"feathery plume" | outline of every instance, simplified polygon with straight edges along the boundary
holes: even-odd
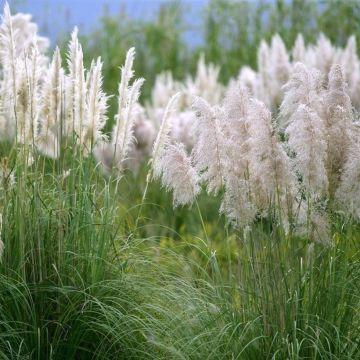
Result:
[[[345,212],[350,214],[356,218],[360,220],[360,159],[359,155],[360,151],[360,145],[357,141],[357,143],[353,143],[349,151],[348,158],[344,167],[341,178],[341,181],[336,191],[336,199],[340,206]]]
[[[35,36],[36,38],[36,45],[41,55],[44,55],[47,51],[49,47],[49,39],[37,35],[38,31],[38,27],[36,23],[32,22],[32,15],[28,14],[19,13],[11,16],[11,20],[13,32],[17,35],[14,37],[16,50],[15,55],[16,57],[23,56],[24,53],[28,53],[33,46]],[[6,24],[2,23],[0,26],[0,33],[6,32]],[[9,15],[11,10],[7,9]]]
[[[188,78],[186,82],[186,87],[184,91],[188,96],[189,100],[186,105],[189,105],[192,100],[194,96],[200,96],[211,104],[215,104],[219,102],[221,98],[222,94],[222,88],[218,80],[220,69],[221,68],[212,64],[206,64],[204,54],[202,54],[199,59],[197,66],[197,72],[195,78],[196,79]]]
[[[118,116],[122,112],[125,107],[128,100],[129,94],[128,96],[129,90],[129,83],[133,76],[134,76],[133,65],[134,60],[135,56],[135,48],[133,47],[128,50],[126,57],[124,66],[121,69],[121,80],[119,84],[118,93]]]
[[[246,88],[248,92],[252,95],[256,94],[258,84],[257,73],[249,67],[247,66],[243,66],[240,71],[240,73],[238,77],[238,80],[242,87]],[[228,86],[231,87],[231,84]]]
[[[13,23],[9,5],[6,1],[4,8],[3,14],[1,18],[2,22],[0,34],[0,44],[1,58],[3,77],[3,88],[2,86],[3,94],[1,107],[5,117],[7,131],[10,136],[15,134],[17,125],[16,126],[17,121],[16,110],[17,106],[18,84],[17,86],[18,78],[17,72],[18,64],[18,58],[16,55],[17,50],[16,47],[16,38],[17,32],[13,28]]]
[[[196,120],[196,116],[193,111],[184,111],[174,114],[170,116],[169,121],[171,124],[171,139],[176,142],[180,142],[184,144],[189,149],[193,147],[194,143],[194,137],[192,131],[190,130]]]
[[[236,177],[242,179],[245,177],[248,172],[249,150],[249,145],[248,141],[250,137],[248,119],[250,107],[250,98],[248,92],[240,84],[236,84],[229,88],[225,97],[223,107],[223,111],[218,113],[222,118],[221,122],[223,130],[225,136],[224,145],[227,161],[224,162],[224,177],[226,183],[228,177]],[[231,179],[230,184],[235,183]]]
[[[108,106],[107,104],[108,98],[102,90],[103,81],[102,74],[102,63],[100,57],[95,62],[93,59],[87,78],[87,88],[86,109],[87,107],[85,122],[85,132],[83,145],[88,152],[100,141],[104,141],[104,135],[102,130],[106,123],[107,119],[106,115]]]
[[[57,137],[61,135],[61,126],[62,92],[61,82],[63,75],[63,70],[61,66],[61,56],[58,46],[55,50],[50,66],[46,73],[45,80],[43,85],[42,94],[41,117],[40,130],[36,140],[37,145],[40,151],[52,158],[57,158],[59,154],[59,146]]]
[[[321,76],[320,72],[314,69],[310,69],[305,65],[301,63],[296,63],[294,67],[290,78],[287,83],[283,86],[284,96],[283,100],[280,106],[280,112],[279,116],[280,120],[280,125],[286,127],[291,122],[291,118],[301,104],[305,105],[316,113],[321,117],[322,111],[322,98],[320,94],[321,92]]]
[[[332,199],[340,180],[343,166],[346,162],[349,148],[354,140],[356,132],[353,117],[351,101],[346,91],[346,83],[340,65],[334,64],[329,74],[329,88],[324,94],[325,118],[325,123],[327,134],[327,145],[328,149],[326,166],[328,174],[329,184],[329,194]]]
[[[145,80],[141,78],[135,80],[132,86],[128,85],[134,74],[132,68],[136,49],[132,48],[127,52],[125,63],[121,70],[121,80],[119,84],[118,107],[118,112],[115,118],[116,122],[112,134],[112,145],[114,149],[114,157],[116,159],[117,166],[122,167],[121,163],[126,159],[127,154],[134,139],[133,135],[134,131],[135,116],[134,111],[140,95],[140,90]]]
[[[292,55],[292,59],[294,63],[299,62],[305,62],[306,60],[306,50],[305,46],[304,39],[301,33],[299,33],[296,38],[294,48],[293,46]]]
[[[41,74],[43,70],[40,61],[40,54],[37,47],[36,37],[35,36],[33,46],[30,53],[30,57],[29,82],[30,109],[31,123],[31,134],[32,132],[31,140],[34,142],[39,131],[39,127],[40,125],[39,121],[40,107],[40,84]]]
[[[157,166],[157,162],[161,157],[164,149],[169,142],[169,136],[171,129],[171,122],[168,120],[181,94],[177,93],[171,97],[168,103],[162,119],[161,125],[153,146],[151,160],[155,169]]]
[[[256,94],[257,97],[267,104],[270,105],[272,94],[272,72],[270,60],[270,50],[268,44],[262,40],[257,54],[257,60],[259,80],[259,88]]]
[[[257,210],[255,205],[251,202],[251,198],[249,178],[249,129],[248,119],[250,107],[250,98],[247,90],[238,83],[231,86],[228,90],[224,100],[223,111],[222,115],[223,119],[225,139],[225,149],[227,161],[224,162],[224,178],[225,188],[223,200],[221,205],[220,212],[225,214],[228,220],[236,227],[242,227],[252,222],[256,216]]]
[[[251,102],[251,108],[249,112],[249,132],[251,136],[248,141],[250,146],[249,157],[249,173],[250,183],[253,188],[252,192],[255,197],[255,201],[259,209],[267,210],[268,205],[268,201],[278,200],[292,192],[294,187],[293,178],[290,171],[289,160],[285,152],[278,142],[272,123],[271,114],[263,102],[253,99]]]
[[[117,120],[116,124],[113,130],[113,139],[114,153],[117,157],[119,166],[121,166],[121,162],[125,160],[130,147],[134,140],[134,126],[136,117],[134,115],[134,110],[136,110],[135,104],[137,103],[140,95],[140,90],[145,80],[141,78],[135,80],[129,91],[127,102],[121,113],[117,114],[116,118]]]
[[[327,75],[329,72],[333,63],[335,55],[335,50],[331,44],[330,40],[322,33],[321,33],[317,41],[317,43],[315,49],[315,54],[316,68],[320,70],[322,74],[323,74]]]
[[[38,132],[39,125],[38,121],[39,113],[39,63],[38,64],[39,54],[34,42],[34,46],[29,56],[27,56],[17,63],[18,89],[16,103],[17,125],[16,134],[18,143],[32,147],[35,143],[36,136]]]
[[[169,191],[173,191],[173,199],[174,207],[181,205],[190,204],[194,201],[195,196],[199,193],[200,189],[198,185],[198,176],[194,168],[192,167],[190,158],[186,153],[185,146],[180,143],[167,145],[163,152],[154,169],[154,174],[155,178],[161,177],[162,185]]]
[[[86,92],[85,71],[83,63],[83,55],[82,48],[78,40],[78,30],[76,27],[72,33],[69,45],[68,56],[69,77],[68,80],[68,90],[66,94],[67,108],[67,118],[65,132],[69,136],[73,131],[77,137],[77,141],[81,144],[83,143],[84,133],[84,126],[86,110]]]
[[[352,108],[351,101],[349,96],[346,92],[347,86],[341,66],[338,64],[334,64],[331,68],[329,74],[328,91],[324,95],[324,100],[326,108],[328,115],[328,122],[330,126],[333,122],[332,116],[337,107],[341,106],[348,114],[350,118],[352,113]]]
[[[223,185],[224,165],[224,153],[225,149],[224,142],[224,135],[217,115],[218,109],[214,109],[206,101],[201,98],[197,98],[195,101],[193,106],[197,113],[198,119],[195,124],[195,135],[196,139],[192,154],[194,164],[195,168],[200,175],[201,181],[207,183],[207,193],[217,193]]]
[[[169,71],[165,71],[167,72],[163,72],[156,76],[154,85],[152,89],[151,96],[151,106],[156,109],[161,108],[165,108],[171,96],[180,90],[180,86],[173,78],[173,74]]]
[[[284,43],[280,36],[277,34],[273,36],[271,44],[271,60],[273,69],[272,69],[275,81],[277,81],[279,85],[279,88],[288,80],[290,69],[289,55],[288,54]]]
[[[348,39],[346,47],[342,53],[341,52],[340,60],[345,79],[348,85],[349,95],[353,101],[359,106],[359,97],[357,93],[358,91],[358,83],[360,80],[360,64],[359,59],[357,53],[356,39],[354,35],[353,35]],[[354,101],[355,99],[358,101]]]
[[[131,144],[131,147],[128,153],[127,159],[123,167],[130,169],[134,174],[138,174],[138,171],[140,166],[148,156],[151,152],[152,148],[157,132],[153,123],[153,122],[146,118],[145,109],[138,103],[134,112],[136,114],[136,118],[134,128],[134,136],[136,140],[135,142]]]
[[[303,185],[308,193],[315,195],[323,195],[327,193],[328,184],[327,173],[325,168],[327,148],[325,128],[322,119],[306,105],[301,104],[291,118],[291,122],[286,131],[289,137],[288,142],[289,148],[295,152],[295,156],[293,162],[296,170],[301,176]]]

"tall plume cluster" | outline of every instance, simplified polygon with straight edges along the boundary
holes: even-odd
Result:
[[[212,105],[200,97],[195,99],[193,107],[197,117],[193,125],[194,144],[188,156],[184,144],[170,144],[163,150],[163,184],[169,189],[174,189],[174,205],[194,202],[200,187],[204,187],[208,194],[221,194],[222,202],[220,209],[235,226],[243,227],[263,217],[274,219],[286,227],[306,232],[308,236],[321,241],[328,241],[328,212],[342,210],[360,219],[360,186],[360,134],[353,109],[345,72],[341,64],[333,63],[325,76],[320,70],[298,62],[288,68],[287,81],[281,88],[281,100],[277,114],[273,116],[268,106],[256,97],[241,81],[231,83],[221,104]],[[181,174],[170,169],[186,168]],[[174,156],[175,150],[181,153],[181,157]],[[282,60],[279,69],[285,69]]]
[[[171,127],[170,137],[175,141],[184,143],[188,149],[194,145],[194,137],[192,131],[192,125],[197,118],[191,108],[194,97],[201,97],[213,105],[219,103],[224,93],[224,86],[220,84],[219,79],[220,68],[212,64],[206,64],[204,56],[200,56],[197,67],[196,75],[193,77],[189,76],[182,82],[175,80],[170,72],[166,72],[159,74],[156,78],[154,86],[152,90],[150,101],[146,104],[143,114],[148,120],[155,132],[159,130],[160,126],[160,119],[162,119],[166,107],[171,97],[180,91],[181,94],[178,100],[177,114],[173,114],[169,120]]]
[[[121,169],[128,156],[131,145],[134,141],[134,124],[137,114],[138,99],[144,79],[138,79],[129,84],[134,74],[132,69],[135,53],[134,49],[130,49],[127,55],[125,64],[121,71],[118,99],[119,104],[111,139],[104,134],[103,129],[107,121],[108,97],[103,91],[102,62],[100,58],[92,61],[89,69],[85,69],[83,61],[83,51],[78,39],[78,29],[73,30],[67,53],[67,71],[63,66],[60,51],[57,47],[51,59],[45,55],[48,45],[47,39],[38,37],[36,24],[32,23],[30,15],[20,14],[11,17],[9,6],[5,4],[0,31],[0,66],[2,95],[0,99],[0,121],[1,139],[13,141],[25,149],[30,160],[36,152],[54,158],[59,157],[62,147],[69,139],[77,143],[81,154],[87,156],[94,153],[107,171],[114,166]]]
[[[199,191],[199,187],[204,185],[208,194],[222,194],[221,210],[235,225],[244,226],[251,223],[258,216],[267,216],[269,208],[282,209],[283,213],[277,215],[284,216],[288,221],[292,208],[288,200],[296,196],[295,178],[292,173],[289,158],[278,138],[272,119],[271,113],[263,102],[251,97],[245,88],[238,86],[233,86],[227,92],[222,104],[213,106],[201,98],[196,98],[193,106],[197,116],[193,129],[195,139],[194,146],[189,156],[186,152],[183,144],[169,142],[164,148],[161,156],[162,160],[162,182],[169,188],[174,188],[174,203],[178,204],[191,203]],[[180,168],[185,169],[181,174],[177,172],[170,173],[166,166],[170,161],[165,159],[171,159],[171,168],[176,169]],[[174,152],[181,150],[182,157],[174,157]],[[178,186],[182,186],[182,192],[177,191]],[[181,194],[181,199],[177,198],[177,194]]]
[[[262,101],[271,109],[276,112],[283,99],[283,93],[282,88],[289,79],[299,61],[309,68],[318,70],[323,77],[323,82],[328,83],[328,75],[333,65],[337,64],[342,68],[344,79],[347,84],[346,92],[349,96],[354,107],[359,108],[360,104],[360,94],[358,90],[360,87],[360,62],[357,53],[355,36],[350,37],[345,48],[338,48],[333,46],[330,41],[322,33],[318,38],[316,43],[306,46],[303,37],[299,34],[292,49],[289,53],[279,35],[274,36],[270,44],[262,40],[258,52],[257,72],[246,66],[240,70],[237,81],[246,86],[252,95]]]
[[[184,143],[187,149],[192,149],[195,142],[193,125],[196,121],[195,112],[190,110],[195,97],[201,97],[213,106],[218,105],[229,89],[240,84],[242,88],[246,89],[250,96],[263,102],[273,113],[278,126],[285,128],[289,120],[289,116],[295,108],[289,109],[287,114],[283,112],[278,114],[286,92],[284,87],[291,78],[295,82],[294,73],[300,71],[297,63],[301,63],[312,73],[310,83],[305,83],[309,88],[303,92],[313,106],[319,106],[316,102],[317,97],[312,96],[321,88],[328,86],[330,70],[334,64],[338,64],[341,68],[346,85],[345,90],[354,108],[360,111],[360,63],[357,53],[355,36],[350,37],[345,48],[336,48],[322,33],[315,44],[305,45],[303,37],[299,34],[291,51],[287,51],[284,43],[279,35],[275,35],[269,44],[263,40],[260,44],[257,57],[258,61],[256,71],[247,66],[242,67],[237,78],[231,79],[227,86],[222,85],[219,80],[219,67],[212,64],[206,64],[204,57],[200,56],[195,78],[189,77],[182,82],[175,80],[170,72],[164,72],[157,76],[150,100],[141,112],[141,123],[146,123],[146,129],[152,129],[147,137],[148,141],[143,138],[137,142],[138,147],[147,150],[142,153],[142,159],[151,154],[151,146],[147,145],[154,140],[156,132],[159,128],[161,119],[168,101],[177,91],[182,93],[179,101],[178,112],[169,119],[172,124],[171,137],[175,141]],[[291,94],[286,102],[291,103]]]

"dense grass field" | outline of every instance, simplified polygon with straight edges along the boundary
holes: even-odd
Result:
[[[70,42],[54,52],[44,45],[47,41],[29,36],[29,20],[12,17],[6,4],[0,29],[0,135],[0,360],[31,359],[293,359],[360,359],[360,279],[359,166],[358,83],[349,81],[360,74],[355,41],[346,39],[358,29],[349,25],[357,20],[357,2],[328,1],[320,11],[309,1],[242,3],[210,1],[206,14],[206,41],[204,48],[182,51],[180,30],[167,31],[169,16],[179,10],[179,3],[165,4],[157,23],[118,22],[117,18],[104,18],[97,36],[80,37],[82,48],[74,30]],[[302,30],[306,44],[325,28],[330,31],[313,46],[304,47],[301,54],[303,66],[296,64],[291,47]],[[274,36],[276,21],[286,9],[303,11],[288,33],[286,27],[279,32],[285,42]],[[238,78],[238,89],[231,82],[244,64],[253,66],[256,79],[247,91]],[[221,47],[225,21],[231,12],[239,28],[229,29],[231,46]],[[256,28],[264,10],[272,14],[267,27]],[[173,80],[157,80],[155,74],[167,70],[173,71]],[[281,63],[287,66],[270,67],[277,78],[266,78],[267,59],[271,66]],[[332,32],[327,23],[335,17],[341,32]],[[194,129],[187,123],[178,130],[177,120],[181,117],[195,123]],[[328,65],[318,53],[324,49],[333,55]],[[251,24],[240,21],[245,15],[234,10],[247,10]],[[240,34],[249,40],[242,49],[236,38]],[[139,75],[150,81],[140,96],[142,82]],[[221,65],[220,76],[208,60]],[[207,63],[197,62],[203,49]],[[161,41],[173,45],[169,54]],[[146,26],[142,39],[136,29]],[[101,54],[103,62],[90,63]],[[123,41],[124,29],[131,33]],[[264,86],[268,80],[275,85]],[[107,45],[119,42],[119,47]]]
[[[12,186],[5,176],[2,181],[2,237],[5,247],[1,265],[1,357],[5,359],[139,358],[240,359],[355,359],[359,357],[359,285],[360,269],[358,224],[344,222],[342,216],[334,216],[332,228],[333,245],[327,246],[289,235],[269,222],[259,222],[244,233],[233,232],[219,219],[213,203],[201,198],[191,210],[178,209],[174,212],[168,204],[172,201],[156,184],[152,184],[138,224],[135,228],[144,183],[133,184],[131,175],[118,184],[116,179],[105,179],[95,169],[96,164],[89,159],[81,160],[66,159],[53,163],[39,157],[29,169],[21,160],[21,153],[13,152],[7,163],[14,169],[17,181]],[[64,178],[64,169],[71,169],[70,174]]]

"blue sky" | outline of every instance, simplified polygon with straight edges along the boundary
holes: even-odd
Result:
[[[103,13],[105,7],[107,7],[110,13],[115,13],[125,7],[127,14],[133,17],[151,18],[157,10],[159,6],[165,0],[15,0],[17,11],[22,12],[31,13],[38,24],[40,28],[40,33],[49,36],[53,42],[62,34],[67,33],[77,24],[81,32],[86,32],[95,26],[99,18]],[[190,23],[194,23],[193,20],[207,0],[183,0],[182,2],[185,6],[189,6],[189,11],[186,20]],[[191,43],[200,41],[201,35],[189,32],[186,36]],[[14,0],[10,0],[10,4]]]

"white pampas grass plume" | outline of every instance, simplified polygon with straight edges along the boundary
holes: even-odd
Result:
[[[225,136],[224,142],[224,146],[226,157],[226,161],[224,161],[224,176],[227,190],[235,183],[233,177],[244,179],[247,177],[249,156],[249,145],[248,141],[250,137],[248,119],[250,107],[250,97],[246,89],[239,84],[235,84],[228,89],[224,100],[223,111],[217,114],[222,117],[220,122]]]
[[[202,54],[199,58],[197,66],[197,71],[196,75],[194,79],[188,77],[186,83],[186,88],[184,89],[185,97],[185,101],[186,105],[190,105],[193,100],[193,96],[200,96],[211,104],[216,104],[220,101],[222,94],[222,87],[218,80],[220,69],[221,68],[213,64],[206,64],[205,60],[205,56]]]
[[[295,152],[295,157],[293,161],[296,170],[301,176],[303,185],[308,193],[315,195],[324,195],[327,193],[328,185],[327,173],[325,167],[327,151],[326,135],[323,120],[312,110],[307,105],[301,104],[291,118],[291,122],[286,131],[289,137],[288,142],[289,148]]]
[[[108,98],[102,90],[103,81],[102,74],[102,63],[100,57],[96,61],[92,61],[90,70],[87,77],[87,81],[88,85],[86,103],[87,108],[85,125],[86,131],[83,144],[88,151],[91,151],[98,141],[104,141],[104,135],[102,131],[106,123],[107,119],[106,115],[108,106],[107,104]]]
[[[151,161],[153,164],[153,168],[157,167],[157,162],[162,155],[161,155],[165,147],[170,141],[169,136],[171,129],[171,123],[169,120],[170,116],[176,105],[181,93],[177,93],[171,97],[168,103],[162,119],[161,125],[153,146],[152,153]]]
[[[341,64],[348,87],[349,94],[353,102],[355,101],[359,106],[358,84],[360,77],[360,64],[359,59],[357,53],[356,39],[354,35],[348,39],[346,47],[342,53],[340,59]]]
[[[224,163],[224,174],[225,190],[220,212],[225,214],[228,220],[236,227],[242,227],[247,225],[253,221],[257,212],[256,206],[251,201],[249,178],[248,174],[249,166],[249,131],[248,118],[250,107],[250,98],[246,89],[242,87],[241,83],[230,86],[224,100],[223,110],[222,114],[223,118],[222,122],[225,136],[225,144],[226,160]]]
[[[248,118],[250,107],[250,97],[248,91],[239,83],[229,87],[224,100],[223,113],[224,118],[223,122],[225,137],[225,145],[227,161],[224,162],[224,174],[225,190],[223,199],[220,210],[235,227],[242,227],[247,225],[253,221],[257,212],[256,206],[251,201],[251,197],[249,179],[248,173],[249,169],[249,131]]]
[[[134,141],[134,126],[136,117],[134,112],[136,109],[135,105],[137,104],[140,94],[140,90],[145,80],[141,78],[135,80],[129,91],[127,102],[121,113],[117,114],[116,118],[117,122],[113,130],[113,137],[112,141],[114,148],[114,152],[118,160],[120,167],[120,163],[125,160],[131,145]]]
[[[194,137],[191,129],[193,125],[196,120],[196,116],[194,112],[190,110],[187,111],[177,112],[170,117],[169,122],[171,122],[171,139],[175,142],[180,142],[184,144],[189,149],[193,147],[194,143]]]
[[[251,223],[255,219],[257,212],[256,206],[251,201],[251,190],[248,179],[240,177],[237,177],[235,173],[231,173],[226,176],[225,181],[225,190],[223,200],[219,211],[227,217],[228,221],[238,228],[243,227]]]
[[[57,158],[59,154],[58,136],[61,136],[60,126],[61,127],[62,91],[62,84],[63,70],[61,66],[61,56],[58,46],[55,50],[49,69],[47,71],[42,91],[42,97],[40,129],[36,141],[37,146],[42,153],[52,158]]]
[[[173,191],[173,199],[174,207],[181,205],[191,204],[201,188],[198,185],[198,176],[194,168],[192,167],[190,158],[186,153],[185,146],[180,143],[167,145],[159,160],[156,162],[156,166],[154,168],[155,179],[161,177],[162,185],[169,191]]]
[[[292,115],[296,112],[298,107],[302,104],[314,111],[320,116],[322,112],[322,98],[320,94],[322,87],[321,89],[322,78],[320,72],[314,69],[310,69],[305,65],[301,63],[296,63],[294,67],[290,78],[286,84],[282,88],[284,92],[284,97],[280,107],[280,112],[279,116],[280,120],[280,125],[286,127],[291,120]]]
[[[128,154],[127,159],[124,165],[126,169],[127,168],[131,170],[134,174],[138,174],[139,169],[144,160],[147,159],[152,149],[153,143],[157,134],[157,131],[154,126],[153,122],[146,118],[145,109],[139,104],[137,104],[136,109],[136,117],[134,129],[134,135],[136,142],[132,144]]]
[[[326,166],[328,174],[330,196],[333,196],[340,179],[343,167],[347,160],[349,149],[355,140],[355,127],[347,111],[339,105],[332,110],[331,122],[333,123],[327,128],[327,135],[326,139],[328,144],[328,148]]]
[[[249,172],[251,184],[256,200],[258,208],[266,210],[269,201],[278,200],[292,191],[294,186],[293,179],[290,171],[289,160],[285,152],[279,143],[272,123],[271,114],[263,102],[253,99],[251,103],[251,108],[249,112],[249,130],[250,134],[249,145],[251,148],[249,152]]]
[[[280,36],[277,34],[273,36],[270,47],[264,40],[261,41],[257,55],[258,71],[256,81],[252,81],[254,88],[254,96],[266,104],[271,109],[276,110],[280,103],[282,97],[281,88],[284,83],[288,80],[291,68],[288,54],[285,45]]]
[[[16,51],[15,56],[23,56],[24,53],[28,53],[33,45],[35,35],[36,37],[36,44],[39,50],[40,54],[45,54],[48,49],[49,45],[49,39],[42,37],[37,36],[38,28],[37,24],[32,21],[32,15],[23,13],[19,13],[11,16],[11,21],[13,30],[16,34],[15,41]],[[6,25],[2,24],[0,26],[0,33],[6,31]]]
[[[117,166],[121,167],[121,163],[125,160],[128,152],[134,140],[134,126],[136,117],[135,115],[136,107],[140,94],[140,90],[144,82],[144,78],[136,79],[131,87],[129,83],[134,73],[132,69],[135,53],[135,49],[131,48],[127,53],[125,63],[121,70],[121,80],[119,84],[118,107],[118,112],[115,118],[116,122],[112,134],[112,144],[114,148],[114,158],[116,157]]]
[[[16,103],[17,124],[16,134],[18,143],[32,147],[34,145],[36,136],[38,132],[39,102],[39,72],[40,70],[38,61],[39,59],[39,54],[35,43],[31,53],[31,54],[17,63],[18,91]]]
[[[32,125],[32,137],[31,139],[33,142],[39,130],[40,98],[40,86],[41,74],[43,70],[40,61],[40,54],[37,47],[36,37],[35,36],[33,46],[30,52],[30,65],[29,82],[30,104],[30,110]]]
[[[16,136],[17,142],[24,145],[27,141],[28,136],[31,136],[31,129],[32,129],[30,109],[29,79],[27,70],[29,65],[25,63],[29,61],[28,58],[21,61],[17,62],[17,88],[18,86],[17,94],[15,112],[16,110]]]
[[[151,106],[156,109],[159,108],[165,108],[171,96],[178,92],[181,85],[175,81],[171,72],[167,71],[161,73],[156,76],[154,85],[152,89],[151,96]]]
[[[195,143],[192,154],[194,165],[201,178],[201,181],[207,184],[207,192],[217,194],[223,185],[225,153],[225,148],[224,135],[217,114],[217,109],[213,109],[206,101],[201,98],[197,98],[194,102],[193,106],[197,113],[198,118],[195,124]]]
[[[356,218],[360,219],[360,154],[360,143],[354,143],[351,148],[341,177],[341,181],[339,186],[336,191],[336,199],[340,206],[345,212],[350,214]]]
[[[329,87],[324,95],[325,117],[325,123],[327,134],[328,150],[326,166],[328,174],[330,198],[333,197],[340,180],[342,169],[347,160],[348,151],[352,144],[356,135],[356,131],[353,119],[353,115],[351,101],[346,91],[347,88],[342,69],[340,65],[334,64],[329,74]]]
[[[16,51],[16,38],[17,32],[13,27],[13,23],[11,15],[10,10],[9,4],[6,2],[4,6],[3,14],[1,18],[2,22],[0,35],[2,66],[4,71],[9,71],[12,79],[13,95],[17,94],[16,93],[15,89],[16,83],[16,64],[17,60]]]
[[[69,45],[68,55],[69,79],[68,91],[66,95],[67,107],[67,116],[66,127],[65,131],[69,137],[73,130],[77,138],[78,142],[82,143],[84,132],[84,125],[86,109],[86,92],[85,71],[83,63],[83,54],[81,46],[78,40],[78,30],[76,27],[72,33]]]
[[[271,59],[269,46],[266,42],[262,40],[259,47],[257,55],[257,59],[259,82],[259,88],[256,95],[261,100],[268,105],[270,105],[271,98],[272,94],[272,78]]]
[[[328,74],[334,61],[335,54],[335,50],[331,44],[330,40],[323,34],[321,33],[317,41],[317,42],[315,50],[315,54],[316,68],[320,70],[322,74]]]
[[[9,128],[8,133],[9,136],[15,134],[17,118],[16,114],[18,90],[17,86],[18,78],[17,70],[18,64],[18,58],[16,55],[16,32],[13,28],[13,23],[9,5],[6,1],[4,8],[3,14],[1,18],[2,22],[0,36],[0,49],[3,77],[2,88],[3,92],[1,104],[2,110],[6,117],[6,127]]]
[[[236,125],[241,119],[245,118],[248,114],[250,103],[250,95],[246,87],[245,88],[240,80],[238,83],[235,83],[231,86],[229,86],[224,99],[224,108],[227,114],[228,119],[231,123],[232,126],[236,126]]]
[[[299,62],[305,62],[306,60],[306,50],[305,46],[304,39],[301,33],[297,35],[294,46],[292,50],[292,59],[294,63]]]
[[[118,115],[121,113],[126,104],[128,100],[129,87],[129,83],[133,76],[134,76],[133,65],[134,60],[135,56],[135,48],[130,48],[127,53],[124,66],[121,69],[121,80],[119,84],[118,93]]]
[[[284,43],[280,36],[277,34],[273,36],[271,44],[271,53],[272,69],[275,80],[277,81],[280,87],[288,80],[290,69],[289,55],[288,54]]]
[[[328,91],[325,93],[324,98],[327,114],[327,120],[329,127],[333,124],[335,119],[332,118],[334,112],[338,106],[341,106],[348,115],[349,119],[352,115],[352,106],[351,101],[349,96],[346,92],[347,86],[341,65],[335,63],[331,68],[329,75]]]
[[[59,123],[60,119],[62,94],[61,93],[61,80],[63,71],[61,65],[61,57],[60,50],[56,46],[51,63],[46,75],[43,87],[42,96],[43,101],[42,106],[42,130],[48,131],[53,128]]]
[[[124,163],[127,159],[128,154],[132,147],[135,140],[134,135],[134,127],[140,108],[138,101],[140,94],[140,90],[144,82],[144,78],[136,79],[130,87],[129,83],[134,74],[132,68],[136,49],[132,48],[127,53],[125,63],[121,70],[121,78],[118,89],[118,111],[115,117],[115,124],[112,133],[111,143],[107,143],[103,138],[94,149],[93,154],[102,164],[104,172],[109,173],[114,166],[121,170],[123,169]],[[105,122],[104,117],[106,106],[106,98],[99,87],[96,101],[95,91],[93,97],[98,106],[100,103],[102,110],[102,120],[97,124],[98,129],[97,132],[100,136],[100,128],[102,128]],[[98,72],[98,80],[101,80],[100,70],[100,61],[97,66]],[[92,80],[88,79],[90,93]],[[97,69],[94,64],[93,72]],[[101,86],[101,81],[97,82]]]
[[[250,94],[255,95],[257,90],[258,84],[257,73],[252,69],[248,66],[243,66],[240,71],[240,73],[238,77],[238,80],[242,87],[244,87],[248,90]]]

